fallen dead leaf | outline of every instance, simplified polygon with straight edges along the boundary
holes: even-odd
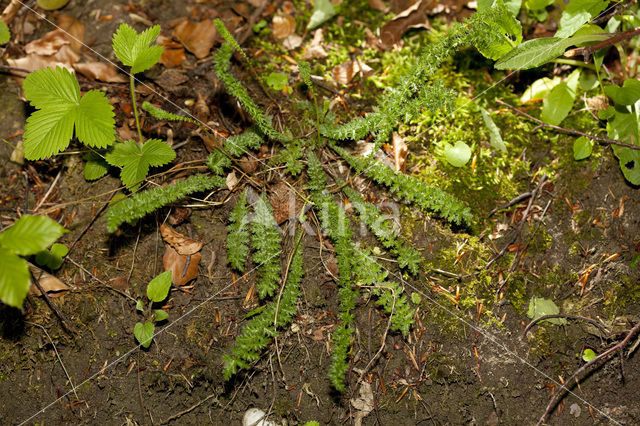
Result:
[[[85,25],[73,16],[66,14],[59,14],[56,20],[57,26],[68,34],[69,42],[71,47],[76,53],[80,53],[83,46],[85,31]]]
[[[270,204],[273,206],[275,219],[277,224],[280,224],[289,219],[295,218],[302,207],[302,205],[298,200],[298,198],[288,186],[284,182],[280,182],[272,187],[272,191],[268,196]]]
[[[333,77],[335,81],[341,84],[346,85],[357,75],[361,75],[361,77],[366,77],[371,75],[375,72],[373,69],[361,61],[356,59],[357,60],[348,61],[341,64],[333,68],[332,73]]]
[[[175,91],[179,85],[183,84],[189,80],[188,76],[183,72],[176,69],[166,69],[156,78],[154,80],[157,84],[161,86],[164,90],[171,91]]]
[[[389,7],[382,1],[384,0],[368,0],[368,3],[371,8],[375,10],[382,11],[380,12],[386,13],[389,11]]]
[[[380,45],[385,49],[390,49],[396,44],[401,41],[403,34],[408,30],[412,28],[423,28],[430,29],[431,27],[427,18],[427,11],[433,6],[431,1],[420,0],[404,10],[384,25],[380,31]]]
[[[406,158],[408,153],[408,147],[401,136],[394,132],[392,135],[393,148],[393,152],[395,167],[396,171],[399,171],[404,173],[405,169]]]
[[[59,51],[62,46],[70,44],[70,39],[66,33],[66,32],[60,29],[57,29],[47,33],[41,38],[33,41],[25,45],[24,49],[27,54],[37,54],[43,56],[50,56]]]
[[[272,21],[273,27],[273,36],[277,39],[283,39],[289,36],[295,32],[296,23],[295,18],[290,15],[275,15]]]
[[[354,426],[361,426],[363,418],[365,417],[373,410],[374,406],[373,393],[370,384],[365,381],[363,381],[359,390],[359,397],[350,400],[351,405],[357,410],[354,416]]]
[[[159,36],[156,43],[164,47],[163,52],[159,62],[166,67],[177,67],[181,65],[186,58],[185,52],[183,46],[167,37]]]
[[[49,297],[61,297],[66,291],[71,290],[69,286],[56,277],[29,263],[29,267],[33,275],[38,281],[43,290],[46,292]],[[42,294],[36,285],[32,283],[28,293],[36,296],[41,296]]]
[[[186,18],[181,18],[173,31],[173,36],[181,42],[187,50],[194,54],[199,59],[206,57],[209,53],[215,42],[217,34],[217,30],[212,20],[206,20],[199,22],[192,21]]]
[[[162,224],[160,227],[161,234],[164,241],[171,246],[181,255],[191,255],[201,250],[203,244],[201,241],[197,241],[183,235],[176,231],[168,225]]]
[[[65,68],[71,72],[76,73],[72,65],[81,58],[76,54],[74,53],[68,45],[64,45],[55,55],[49,56],[43,56],[36,54],[31,54],[21,58],[13,59],[7,59],[7,63],[12,67],[19,68],[32,72],[44,68],[51,67],[49,68],[61,67]]]
[[[128,289],[130,285],[130,283],[127,278],[128,277],[122,276],[115,278],[111,280],[111,287],[121,291],[124,291]]]
[[[200,252],[190,255],[180,255],[170,244],[165,244],[165,252],[163,258],[163,265],[165,270],[172,270],[172,281],[175,286],[183,286],[198,276],[198,268],[201,257],[201,253]]]
[[[288,50],[292,50],[297,48],[301,45],[303,41],[302,37],[296,34],[290,34],[283,42],[283,47],[284,47]]]
[[[237,184],[238,183],[238,179],[236,176],[235,171],[232,171],[227,175],[226,180],[226,184],[227,188],[231,191]]]
[[[328,54],[324,48],[324,37],[322,29],[318,29],[314,32],[314,36],[312,40],[306,48],[302,57],[303,60],[318,59],[327,58]]]
[[[119,83],[127,82],[128,80],[124,75],[120,74],[114,66],[110,64],[101,62],[92,62],[88,63],[81,63],[73,64],[73,68],[81,74],[92,80],[99,80],[104,82]]]
[[[185,207],[176,207],[171,210],[171,213],[168,218],[168,222],[172,225],[175,226],[180,224],[189,218],[191,215],[192,209]]]

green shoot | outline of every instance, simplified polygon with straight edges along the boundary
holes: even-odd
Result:
[[[170,291],[172,280],[172,271],[168,270],[160,274],[150,281],[146,291],[148,302],[146,308],[142,300],[137,300],[136,309],[145,315],[145,322],[137,322],[134,328],[134,335],[137,341],[145,348],[149,347],[155,333],[155,323],[168,319],[168,313],[161,309],[153,309],[154,303],[159,303],[166,299]]]

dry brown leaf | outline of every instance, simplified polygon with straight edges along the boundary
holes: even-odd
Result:
[[[121,291],[125,291],[129,288],[130,284],[126,276],[121,276],[115,278],[111,280],[111,287]]]
[[[401,40],[404,33],[411,28],[423,28],[430,29],[431,27],[427,18],[427,12],[432,6],[432,1],[419,0],[419,1],[406,9],[385,24],[380,31],[380,45],[385,49],[390,49]]]
[[[273,26],[273,36],[277,39],[283,39],[289,36],[295,32],[296,23],[294,18],[290,15],[275,15],[272,22]]]
[[[173,91],[177,90],[177,86],[181,85],[189,80],[189,77],[183,72],[176,69],[166,69],[158,77],[153,80],[165,90],[169,91]]]
[[[302,207],[296,196],[288,186],[284,182],[280,182],[273,187],[271,192],[268,197],[271,204],[274,210],[274,216],[276,223],[280,224],[289,219],[296,217]]]
[[[389,11],[389,7],[382,1],[384,0],[368,0],[368,3],[371,8],[375,10],[382,11],[380,12],[386,13]]]
[[[303,60],[316,59],[320,59],[325,58],[329,55],[324,48],[324,37],[322,29],[317,29],[314,33],[314,37],[313,39],[306,48],[304,53],[302,57]]]
[[[198,268],[201,257],[201,253],[198,252],[191,255],[180,255],[170,244],[165,244],[165,251],[163,259],[164,270],[172,270],[172,281],[175,286],[183,286],[198,276]]]
[[[73,16],[65,14],[59,14],[56,20],[57,25],[68,34],[70,45],[74,52],[79,53],[83,46],[85,31],[85,25]]]
[[[70,44],[70,40],[67,34],[62,29],[57,29],[47,33],[41,38],[33,41],[25,45],[24,49],[27,54],[37,54],[43,56],[50,56],[56,54],[62,46]]]
[[[401,136],[396,133],[392,134],[393,149],[393,153],[395,166],[395,170],[399,171],[404,173],[405,169],[406,159],[408,152],[408,147]]]
[[[73,68],[81,74],[92,80],[97,80],[114,83],[121,83],[129,81],[124,75],[120,74],[114,66],[110,64],[101,62],[91,62],[89,63],[82,63],[74,64]]]
[[[181,42],[187,50],[194,54],[199,59],[206,57],[209,53],[214,44],[217,34],[217,30],[212,20],[206,20],[199,22],[192,21],[186,18],[182,18],[173,30],[173,36]]]
[[[179,66],[183,63],[186,58],[185,52],[183,46],[167,37],[159,36],[156,43],[164,47],[163,52],[159,62],[166,67],[175,67]]]
[[[51,67],[49,68],[62,67],[68,69],[70,72],[75,73],[72,65],[80,59],[78,55],[74,53],[68,45],[64,45],[57,54],[50,56],[43,56],[36,54],[31,54],[21,58],[13,59],[7,59],[7,63],[12,67],[19,68],[32,72],[44,68]]]
[[[292,50],[297,48],[301,45],[303,41],[302,37],[296,34],[292,34],[286,38],[283,42],[283,47],[284,47],[288,50]]]
[[[70,287],[54,276],[31,264],[28,265],[33,275],[38,281],[43,290],[46,292],[49,297],[61,297],[66,291],[70,290]],[[36,285],[32,283],[28,293],[36,296],[41,296],[42,294]]]
[[[348,61],[337,66],[332,70],[332,74],[335,81],[341,84],[346,85],[357,75],[361,75],[361,77],[366,77],[371,75],[375,72],[373,69],[359,60],[351,60],[353,61]]]
[[[168,222],[172,225],[175,226],[180,224],[190,218],[192,210],[186,207],[176,207],[171,209],[171,213],[168,218]]]
[[[238,182],[238,178],[236,176],[235,171],[231,171],[226,177],[226,182],[225,182],[228,189],[231,190],[236,186]]]
[[[180,255],[191,255],[201,250],[203,244],[201,241],[197,241],[183,235],[176,231],[168,225],[162,224],[160,227],[161,234],[164,241],[175,249]]]

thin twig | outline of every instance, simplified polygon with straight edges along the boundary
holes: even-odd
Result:
[[[640,27],[635,28],[635,29],[619,33],[605,40],[589,46],[569,50],[564,53],[564,57],[572,58],[578,56],[583,56],[584,62],[588,62],[592,54],[600,49],[608,47],[627,39],[634,37],[640,33]]]
[[[60,169],[53,182],[50,186],[46,193],[43,197],[34,208],[31,213],[35,213],[49,197],[54,188],[57,184],[61,176],[62,172],[63,169]]]
[[[198,402],[190,407],[186,409],[167,418],[167,419],[160,423],[161,425],[165,425],[171,422],[172,421],[177,419],[186,414],[187,414],[200,406],[211,399],[216,397],[216,393],[212,394],[211,394],[202,400]],[[216,398],[216,402],[217,402],[219,406],[221,404],[219,403]]]
[[[567,390],[569,386],[575,379],[577,383],[577,377],[587,370],[593,365],[602,360],[609,357],[609,356],[617,351],[621,351],[633,336],[640,331],[640,320],[633,328],[632,328],[624,339],[620,342],[594,358],[575,371],[573,375],[568,379],[565,382],[550,400],[544,413],[538,421],[537,426],[539,426],[543,424],[553,409]]]
[[[488,217],[490,217],[498,211],[507,209],[523,201],[532,196],[533,193],[529,191],[521,194],[514,198],[504,205],[499,207],[494,208],[489,214]]]
[[[513,106],[496,98],[496,102],[511,109],[518,114],[527,118],[539,124],[539,127],[549,128],[554,130],[573,135],[582,136],[600,142],[612,145],[616,145],[636,150],[640,150],[640,145],[635,145],[607,138],[589,134],[573,129],[569,129],[545,123],[542,121],[520,110]]]

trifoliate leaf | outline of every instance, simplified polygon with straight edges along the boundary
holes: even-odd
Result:
[[[87,181],[91,181],[96,180],[106,175],[108,171],[109,165],[104,158],[93,152],[91,152],[83,156],[83,159],[86,161],[84,169],[84,176]]]
[[[507,151],[506,147],[500,133],[500,131],[486,110],[482,107],[481,112],[483,120],[486,126],[489,131],[490,137],[490,143],[493,148],[500,151],[505,152]]]
[[[24,137],[24,153],[26,158],[32,160],[47,158],[65,149],[69,144],[75,125],[77,138],[84,144],[95,147],[105,147],[111,144],[115,137],[113,108],[101,91],[93,90],[80,97],[80,90],[76,79],[67,69],[59,67],[55,69],[49,68],[36,71],[27,76],[23,83],[24,95],[38,111],[34,112],[26,121]]]
[[[573,146],[573,155],[575,160],[581,160],[589,157],[592,153],[593,141],[587,137],[581,136],[574,141]]]
[[[595,358],[596,356],[595,352],[591,349],[585,349],[583,352],[582,359],[586,362],[588,362]]]
[[[10,39],[10,32],[8,27],[4,21],[0,20],[0,44],[2,44],[7,43]]]
[[[334,16],[335,16],[336,12],[334,5],[332,4],[330,0],[315,0],[313,12],[310,19],[307,29],[312,30],[323,24]]]
[[[22,308],[22,303],[29,289],[30,283],[30,275],[27,263],[25,260],[14,254],[8,249],[0,247],[0,259],[2,259],[2,267],[0,267],[0,300],[7,305],[18,308]]]
[[[469,160],[471,156],[471,150],[467,144],[461,141],[457,141],[454,146],[447,144],[444,149],[444,157],[449,163],[455,167],[461,167],[465,165]]]
[[[175,151],[165,142],[155,139],[151,139],[146,141],[142,148],[134,141],[129,141],[116,145],[112,151],[106,154],[105,158],[108,163],[112,165],[122,167],[121,174],[121,180],[125,185],[130,187],[138,183],[147,177],[149,166],[160,166],[168,163],[175,158]]]
[[[559,313],[559,309],[556,305],[552,300],[539,297],[535,296],[530,299],[530,302],[527,314],[528,317],[533,320],[542,316],[549,315],[554,315]],[[563,318],[550,318],[552,319],[543,320],[558,325],[562,325],[566,324],[566,320]]]
[[[172,280],[172,271],[168,270],[160,274],[154,278],[150,281],[147,287],[147,298],[153,302],[160,302],[164,300],[168,295],[171,286]]]
[[[154,335],[155,327],[153,323],[147,320],[144,324],[139,322],[135,324],[134,331],[134,335],[137,340],[144,348],[148,348],[152,341]]]
[[[563,12],[559,24],[559,30],[556,32],[555,37],[564,38],[570,37],[572,35],[592,18],[600,13],[609,4],[609,0],[571,0]]]
[[[112,44],[114,52],[120,61],[124,64],[132,67],[131,72],[134,74],[147,70],[157,63],[161,56],[163,51],[163,47],[156,45],[150,46],[160,33],[160,26],[157,25],[146,30],[139,34],[128,24],[122,23],[113,37]]]
[[[40,215],[36,216],[28,215],[24,215],[0,235],[0,246],[11,251],[16,254],[24,256],[35,254],[45,249],[54,242],[67,231],[60,225],[48,217]]]

